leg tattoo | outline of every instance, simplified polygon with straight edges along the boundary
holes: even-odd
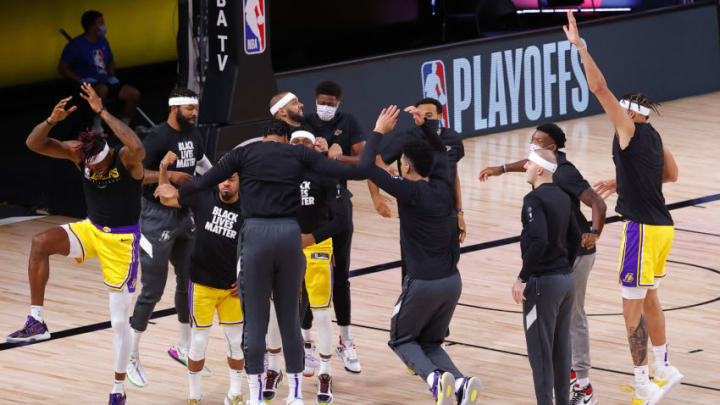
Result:
[[[648,334],[648,329],[644,315],[642,315],[638,324],[634,329],[631,325],[628,329],[628,338],[630,349],[634,364],[638,366],[642,365],[647,356]]]

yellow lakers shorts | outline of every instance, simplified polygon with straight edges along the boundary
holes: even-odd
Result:
[[[653,288],[655,284],[655,279],[664,277],[666,273],[665,263],[671,248],[674,236],[674,226],[659,226],[642,224],[631,221],[625,221],[623,229],[621,247],[619,257],[619,283],[625,287]]]
[[[243,323],[243,315],[240,298],[231,296],[232,289],[219,289],[192,282],[190,282],[189,289],[189,307],[191,318],[191,322],[196,328],[201,329],[211,328],[215,312],[217,312],[220,325],[237,325]]]
[[[332,304],[333,278],[333,254],[332,237],[321,242],[307,247],[303,250],[306,258],[305,284],[307,291],[311,310],[318,310],[330,308]]]
[[[89,218],[83,221],[61,225],[68,235],[70,246],[69,256],[75,258],[78,263],[82,263],[88,259],[95,257],[99,259],[103,273],[104,283],[112,290],[121,290],[127,285],[129,291],[134,293],[136,285],[139,259],[140,228],[139,224],[128,226],[114,227],[110,228],[95,224]]]

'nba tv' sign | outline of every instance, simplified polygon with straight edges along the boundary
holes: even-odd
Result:
[[[243,0],[244,10],[244,49],[246,54],[250,55],[263,53],[266,47],[265,0]]]

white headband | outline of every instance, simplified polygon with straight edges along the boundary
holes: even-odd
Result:
[[[303,130],[299,130],[292,133],[290,140],[291,141],[298,138],[303,138],[311,140],[314,145],[315,141],[315,136],[311,133],[307,131]]]
[[[629,109],[638,113],[645,116],[649,116],[651,111],[649,108],[640,105],[634,102],[630,102],[629,100],[624,99],[619,102],[620,106],[626,109]]]
[[[197,105],[198,103],[198,98],[196,97],[170,97],[167,105],[172,106],[193,105]]]
[[[292,99],[296,98],[296,97],[293,93],[289,92],[279,100],[270,108],[270,112],[273,117],[276,114],[278,110],[282,108],[289,103]]]
[[[107,156],[109,152],[109,147],[107,143],[105,143],[105,145],[102,151],[101,151],[96,155],[92,158],[87,161],[86,165],[94,165],[99,163],[103,161]]]
[[[529,154],[528,160],[529,160],[535,163],[545,169],[553,173],[555,172],[557,168],[557,164],[554,164],[546,160],[533,151]]]

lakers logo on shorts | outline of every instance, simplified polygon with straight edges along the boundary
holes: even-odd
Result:
[[[625,276],[623,281],[626,283],[633,283],[634,281],[634,275],[630,273],[627,273]]]

